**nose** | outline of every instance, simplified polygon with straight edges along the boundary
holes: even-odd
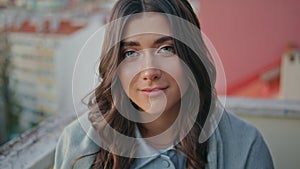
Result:
[[[141,73],[141,78],[144,80],[149,81],[153,81],[157,80],[161,78],[161,74],[162,74],[161,70],[154,68],[148,68],[150,69],[143,70]]]
[[[143,80],[147,80],[152,81],[157,80],[161,78],[161,74],[162,74],[161,70],[156,67],[156,60],[154,54],[153,56],[153,52],[156,51],[152,49],[148,49],[144,51],[143,64],[142,64],[144,69],[141,73],[141,77]]]

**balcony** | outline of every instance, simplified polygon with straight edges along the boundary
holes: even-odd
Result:
[[[231,97],[227,99],[226,108],[227,110],[236,114],[245,120],[255,125],[262,133],[271,151],[275,165],[275,168],[283,168],[296,169],[300,164],[298,157],[300,150],[300,148],[298,144],[300,140],[300,106],[299,102],[293,101],[282,101],[258,99],[250,99]],[[23,134],[17,138],[0,147],[0,169],[47,169],[52,168],[54,157],[56,142],[63,128],[72,121],[76,119],[76,113],[70,113],[68,114],[62,114],[46,121],[35,128]]]

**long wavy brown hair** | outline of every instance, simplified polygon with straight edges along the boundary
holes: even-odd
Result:
[[[120,42],[122,37],[122,32],[128,20],[125,19],[117,24],[112,22],[123,17],[145,12],[156,12],[168,14],[179,17],[194,25],[198,29],[186,31],[186,25],[175,23],[171,20],[168,20],[173,34],[177,36],[182,36],[192,41],[192,47],[187,45],[179,40],[174,39],[174,44],[175,52],[180,58],[189,68],[195,78],[196,84],[191,82],[185,98],[181,99],[187,99],[198,91],[200,95],[200,104],[192,105],[188,104],[184,105],[185,114],[183,118],[188,117],[190,111],[197,111],[196,121],[192,126],[187,135],[178,142],[187,158],[186,168],[190,169],[195,168],[204,168],[207,163],[208,142],[199,143],[198,139],[204,124],[209,115],[210,107],[215,107],[216,96],[214,87],[216,70],[210,58],[210,55],[205,45],[201,35],[199,22],[191,6],[187,0],[118,0],[114,6],[108,20],[111,24],[107,27],[104,42],[102,48],[101,59],[99,67],[99,79],[101,82],[96,88],[93,95],[90,98],[89,104],[90,110],[89,119],[96,130],[104,141],[102,142],[110,142],[113,148],[109,150],[102,148],[94,154],[96,158],[91,168],[96,169],[102,168],[105,169],[130,169],[135,162],[135,158],[125,157],[118,155],[115,151],[118,146],[122,144],[122,140],[114,139],[114,135],[110,135],[104,132],[106,127],[100,124],[103,119],[116,131],[130,137],[135,137],[135,133],[136,127],[141,125],[129,120],[120,114],[116,107],[111,91],[113,80],[116,75],[118,65],[122,62]],[[124,91],[120,91],[117,100],[120,105],[126,105],[127,96]],[[133,114],[131,109],[125,106],[121,109],[129,114]],[[181,122],[186,122],[182,119]]]

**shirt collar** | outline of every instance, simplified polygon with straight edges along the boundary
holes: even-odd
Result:
[[[171,149],[175,150],[175,149],[174,145],[171,146],[165,149],[159,150],[154,149],[154,148],[147,144],[145,140],[143,139],[139,130],[137,126],[135,132],[135,133],[138,145],[139,145],[138,147],[137,156],[142,158],[147,157],[156,156],[167,151],[171,150]]]
[[[162,154],[166,152],[171,150],[175,150],[175,149],[174,145],[171,146],[165,149],[161,150],[157,150],[152,147],[146,143],[147,142],[143,139],[139,130],[137,126],[135,132],[135,133],[138,145],[137,153],[137,157],[134,168],[140,168],[144,166],[160,156]]]

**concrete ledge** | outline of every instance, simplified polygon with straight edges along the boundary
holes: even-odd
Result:
[[[56,143],[64,127],[76,118],[76,113],[71,113],[69,114],[65,114],[54,117],[42,123],[38,126],[24,133],[19,137],[15,139],[0,147],[0,169],[44,169],[49,168],[53,164],[54,154]]]
[[[300,118],[300,101],[289,101],[279,100],[261,99],[243,98],[231,97],[227,97],[225,106],[228,111],[235,113],[239,115],[256,116],[272,117],[285,118]]]

